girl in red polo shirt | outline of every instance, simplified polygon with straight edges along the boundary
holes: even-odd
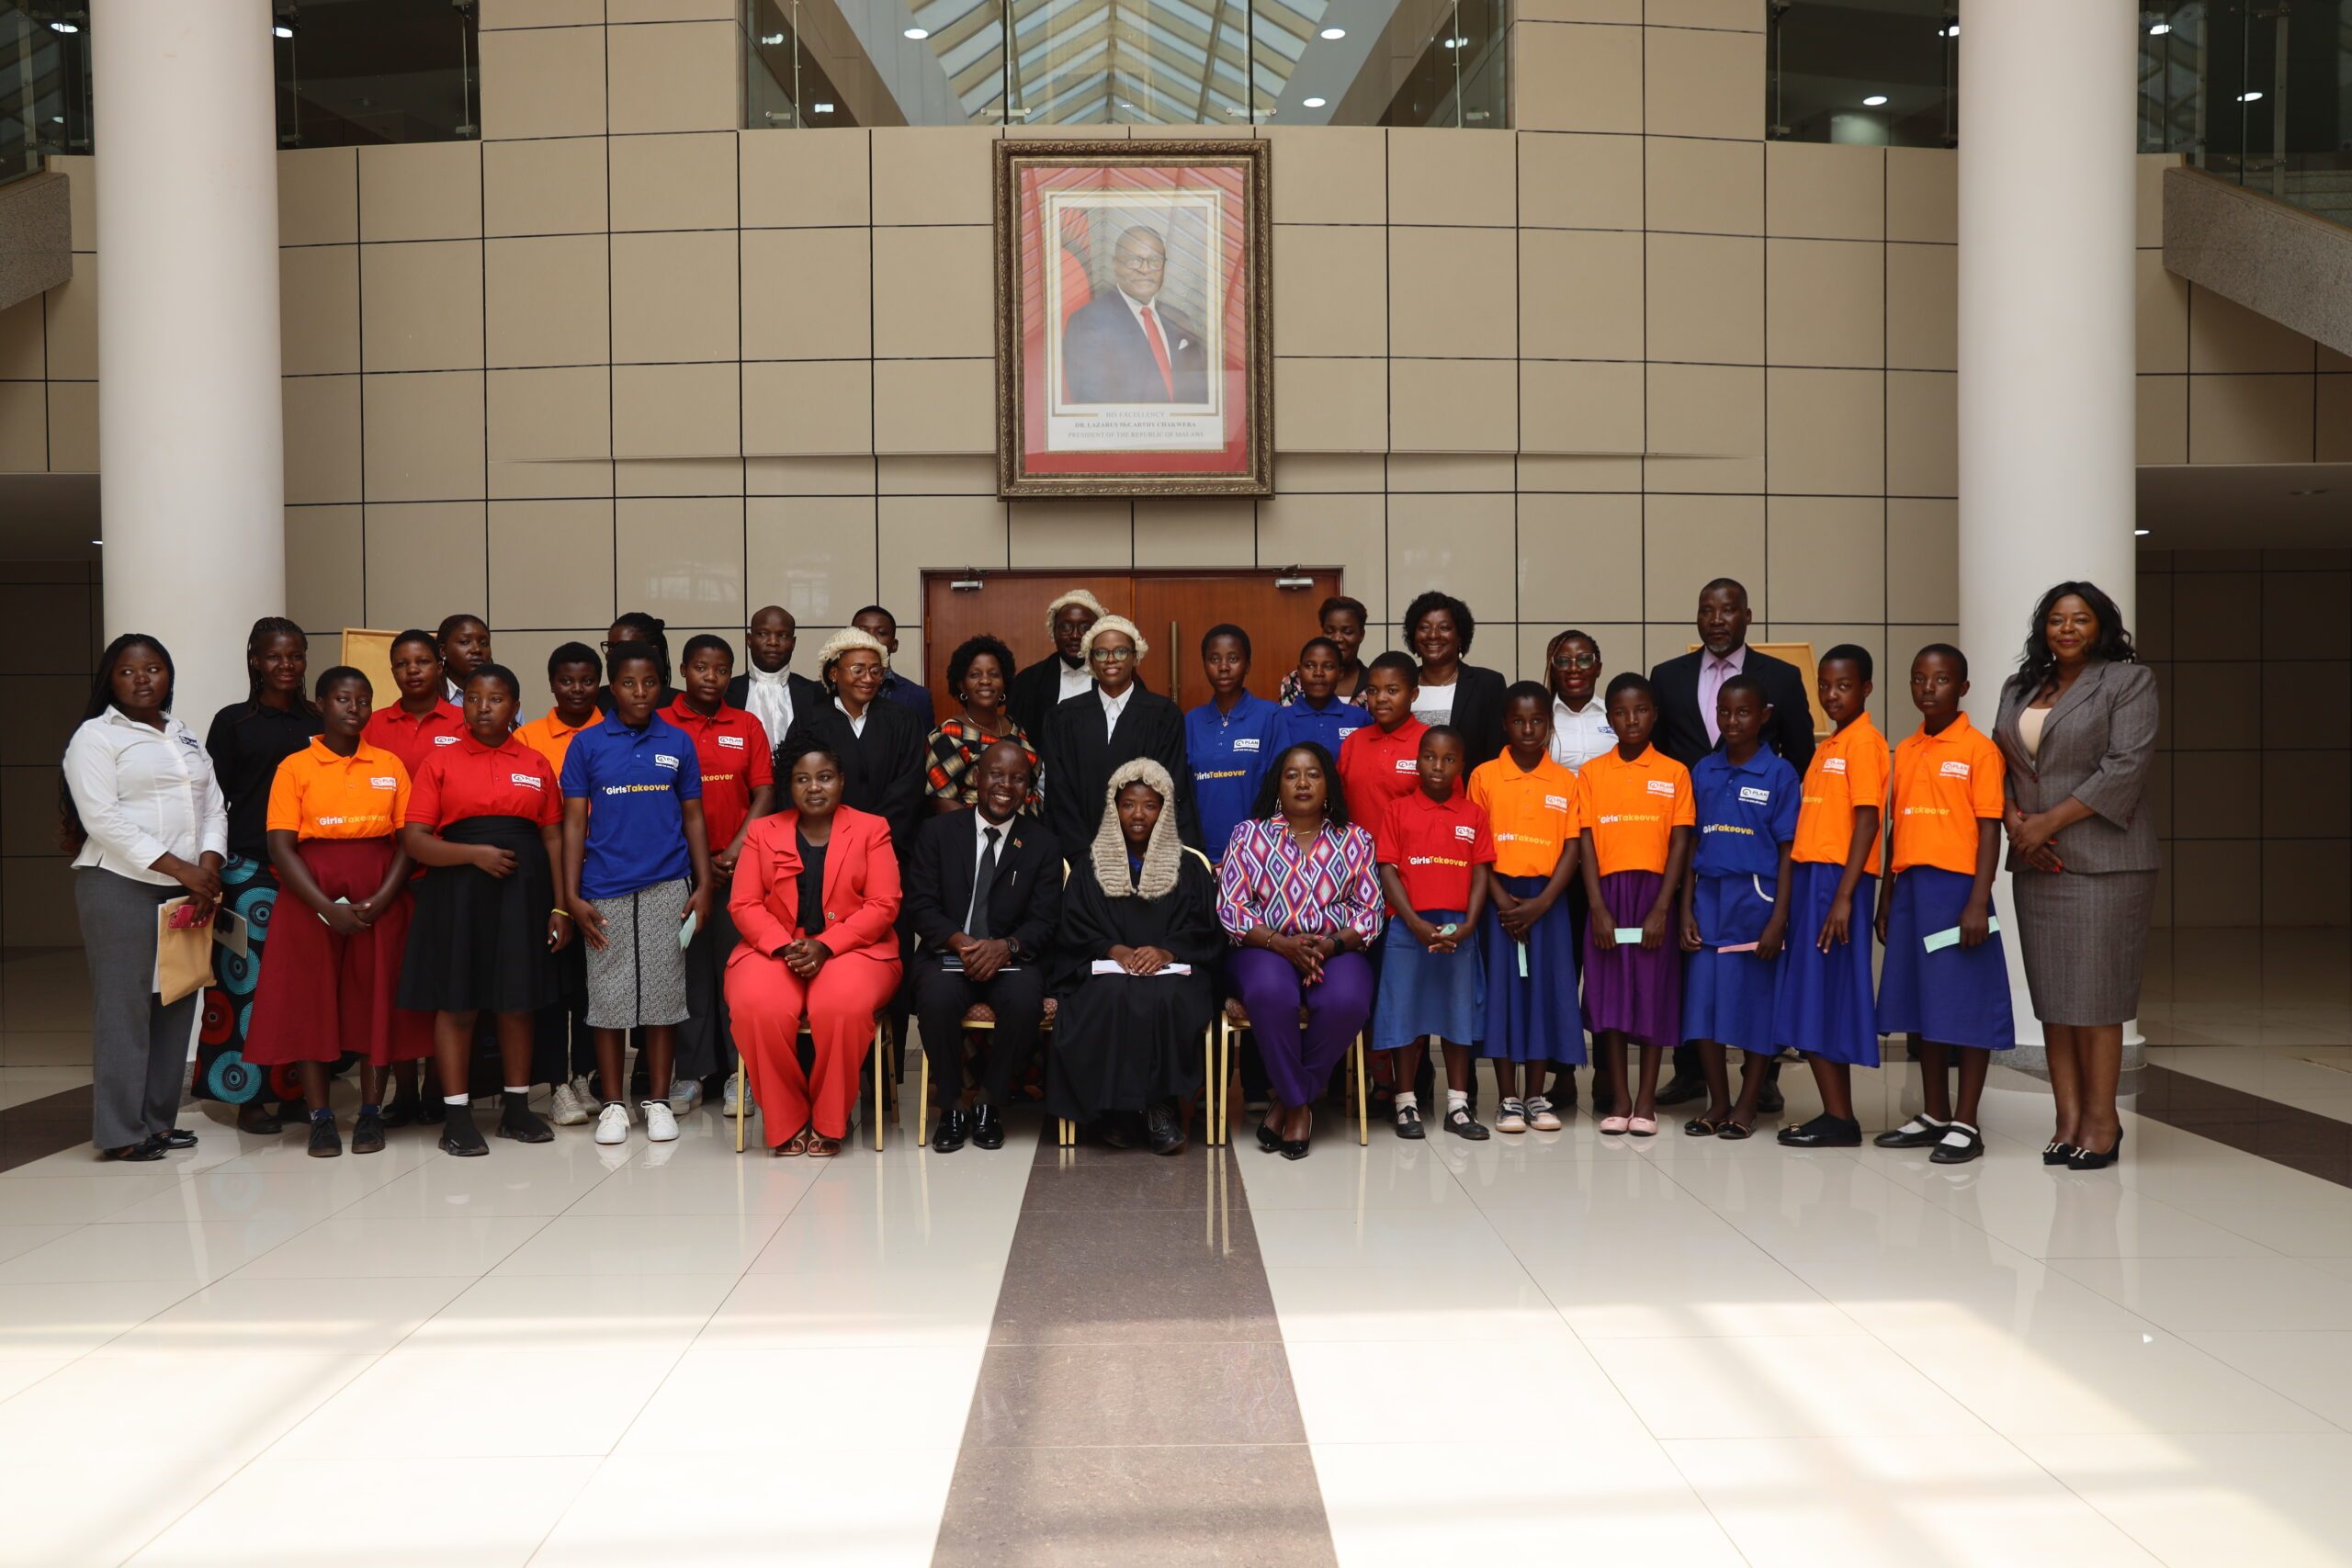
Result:
[[[1412,714],[1418,686],[1418,669],[1408,655],[1391,650],[1372,661],[1365,686],[1365,704],[1374,722],[1348,736],[1340,748],[1336,766],[1351,820],[1374,831],[1393,801],[1411,795],[1418,786],[1419,744],[1428,727]]]
[[[526,1143],[548,1143],[553,1134],[528,1105],[535,1010],[557,999],[559,989],[551,954],[571,941],[570,916],[557,906],[553,871],[563,805],[557,774],[543,754],[514,736],[520,684],[506,667],[487,661],[472,671],[464,688],[465,735],[427,758],[412,790],[403,834],[410,855],[427,867],[399,990],[401,1006],[435,1012],[435,1042],[446,1120],[440,1146],[455,1156],[483,1156],[488,1148],[472,1118],[469,1085],[475,1023],[481,1010],[493,1011],[503,1066],[503,1102],[497,1134]]]

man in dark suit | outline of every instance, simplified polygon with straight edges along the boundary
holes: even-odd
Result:
[[[1167,260],[1165,240],[1154,230],[1134,226],[1119,236],[1110,265],[1114,288],[1072,313],[1063,330],[1063,397],[1073,404],[1138,403],[1199,404],[1207,401],[1205,341],[1198,325],[1158,300],[1165,280]]]
[[[1659,716],[1654,740],[1657,749],[1690,768],[1718,744],[1714,702],[1722,684],[1741,672],[1760,682],[1772,710],[1762,738],[1802,777],[1815,748],[1804,675],[1791,664],[1747,647],[1745,639],[1753,617],[1746,588],[1735,580],[1718,577],[1701,590],[1695,624],[1702,649],[1658,664],[1649,674]],[[1695,1100],[1706,1092],[1696,1046],[1676,1043],[1673,1076],[1657,1094],[1657,1104],[1670,1105]],[[1774,1062],[1758,1109],[1770,1115],[1782,1107]]]
[[[938,1153],[955,1152],[968,1140],[986,1149],[1001,1148],[1005,1137],[1001,1113],[1011,1097],[1014,1077],[1037,1049],[1046,998],[1045,959],[1057,925],[1062,890],[1061,853],[1050,830],[1017,815],[1030,789],[1032,767],[1019,745],[1001,740],[983,752],[977,764],[979,806],[933,817],[921,827],[904,865],[905,908],[918,944],[912,964],[915,1011],[930,1062],[940,1116],[932,1147]],[[986,1044],[975,1113],[963,1111],[964,1014],[975,1003],[987,1003],[995,1016]]]
[[[824,705],[828,699],[820,683],[788,670],[797,644],[797,622],[787,610],[774,604],[757,610],[746,626],[746,671],[731,678],[724,692],[726,705],[752,713],[761,720],[771,747],[780,746],[797,716]]]
[[[911,709],[919,720],[921,732],[926,739],[935,725],[933,701],[928,688],[891,669],[886,672],[880,695]],[[881,641],[894,660],[899,651],[896,619],[887,608],[875,604],[860,610],[853,616],[852,625]]]

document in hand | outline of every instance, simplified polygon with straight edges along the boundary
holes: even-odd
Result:
[[[162,1003],[168,1005],[202,988],[210,980],[212,933],[208,924],[180,923],[175,915],[192,905],[189,897],[180,896],[158,906],[155,979],[154,987]]]
[[[1091,974],[1096,976],[1113,976],[1129,974],[1116,960],[1102,959],[1092,962]],[[1188,964],[1171,962],[1154,974],[1160,976],[1189,976],[1193,971]]]

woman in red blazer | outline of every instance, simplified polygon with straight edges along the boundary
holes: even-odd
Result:
[[[729,908],[741,939],[726,964],[725,989],[739,1047],[774,1155],[834,1156],[841,1150],[875,1022],[899,984],[901,962],[894,927],[901,903],[900,872],[884,819],[841,805],[843,777],[838,758],[821,744],[803,742],[777,760],[776,774],[787,782],[789,808],[752,823],[739,855]],[[796,1050],[796,1032],[805,1018],[814,1043],[814,1068],[804,1073]]]

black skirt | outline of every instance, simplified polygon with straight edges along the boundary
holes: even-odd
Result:
[[[397,998],[401,1008],[442,1011],[531,1011],[559,999],[560,992],[554,958],[547,947],[548,919],[554,905],[553,878],[537,825],[522,818],[482,816],[445,825],[439,835],[452,843],[495,846],[514,852],[516,868],[505,878],[494,878],[472,865],[431,867],[417,885],[414,911]]]

